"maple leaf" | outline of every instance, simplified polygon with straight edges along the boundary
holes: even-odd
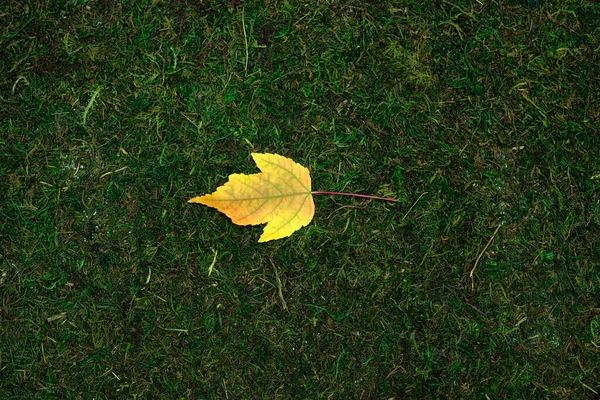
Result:
[[[289,236],[294,232],[310,223],[314,215],[314,203],[312,198],[310,173],[308,169],[288,158],[276,154],[262,153],[252,153],[252,157],[261,172],[249,175],[243,174],[233,174],[229,176],[228,182],[221,186],[213,193],[192,198],[188,202],[202,204],[215,208],[228,216],[233,223],[240,225],[250,225],[267,224],[258,242],[264,242]]]

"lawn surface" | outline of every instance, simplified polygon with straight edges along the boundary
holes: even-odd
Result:
[[[237,399],[595,399],[600,391],[600,7],[596,1],[429,1],[285,0],[61,1],[7,0],[0,7],[0,399],[42,398]],[[313,190],[354,192],[397,198],[399,203],[315,195],[316,215],[311,224],[283,240],[257,244],[263,227],[238,227],[216,210],[186,200],[215,190],[232,173],[255,173],[251,152],[270,152],[288,156],[311,170]]]

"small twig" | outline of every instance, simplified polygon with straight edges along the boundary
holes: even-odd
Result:
[[[114,173],[122,172],[123,171],[129,168],[126,166],[117,170],[108,172],[100,176],[100,178],[103,178]]]
[[[400,364],[400,365],[395,366],[390,373],[389,372],[385,379],[387,379],[392,375],[396,373],[399,368],[400,370],[401,368],[402,372],[406,373],[406,369]]]
[[[167,328],[160,326],[158,327],[166,331],[171,331],[175,332],[184,333],[187,335],[189,330],[188,329],[172,328]]]
[[[401,220],[401,222],[402,222],[419,201],[422,197],[428,193],[429,192],[423,192],[418,198],[409,209],[406,214],[405,214]]]
[[[489,240],[486,245],[480,253],[476,260],[474,265],[469,275],[471,279],[472,283],[472,290],[474,290],[474,273],[477,266],[481,258],[487,249],[490,245],[497,233],[502,225],[501,223],[495,230],[493,234]]]
[[[218,250],[210,249],[213,251],[214,255],[213,260],[210,266],[209,267],[208,272],[208,276],[210,276],[216,263],[217,259]]]
[[[276,281],[277,285],[278,295],[282,304],[283,309],[287,311],[287,304],[283,296],[282,291],[282,286],[278,272],[276,267],[272,260],[269,258],[270,261],[273,267],[275,274]]]
[[[242,22],[244,38],[245,46],[245,66],[244,70],[246,75],[247,75],[248,67],[248,60],[249,56],[248,45],[247,35],[245,26],[244,9],[242,9]]]

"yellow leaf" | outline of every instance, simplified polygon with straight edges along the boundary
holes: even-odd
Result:
[[[311,222],[314,215],[314,204],[311,191],[311,180],[309,170],[290,159],[276,154],[261,153],[252,153],[252,157],[261,172],[252,175],[240,174],[231,174],[228,181],[211,194],[192,198],[189,202],[202,204],[213,207],[227,215],[237,225],[251,225],[266,224],[262,234],[258,241],[263,242],[287,237],[297,230]]]

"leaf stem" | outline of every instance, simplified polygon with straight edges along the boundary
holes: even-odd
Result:
[[[340,195],[347,196],[364,198],[371,199],[388,201],[393,202],[397,202],[398,200],[392,198],[388,198],[376,196],[359,194],[351,193],[338,192],[318,191],[312,191],[314,192],[310,192],[314,195]]]

